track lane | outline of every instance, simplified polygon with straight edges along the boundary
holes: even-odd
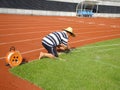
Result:
[[[9,15],[1,14],[0,17],[0,42],[1,43],[0,48],[0,57],[2,57],[4,58],[0,59],[0,66],[2,71],[0,73],[1,76],[0,81],[0,86],[2,89],[2,90],[6,89],[15,90],[24,90],[22,89],[29,90],[39,90],[39,88],[28,82],[17,77],[16,77],[7,71],[10,69],[4,65],[5,61],[5,56],[11,46],[15,46],[21,52],[23,57],[29,61],[33,60],[38,58],[40,50],[41,51],[47,51],[42,47],[41,42],[41,38],[48,33],[49,33],[49,31],[44,33],[36,33],[43,30],[48,31],[46,30],[54,31],[71,26],[74,30],[78,37],[70,39],[70,43],[71,47],[74,47],[83,46],[87,44],[94,43],[100,41],[107,40],[115,38],[120,38],[120,31],[119,33],[120,27],[120,20],[119,18],[115,19],[103,18],[86,18],[66,17],[62,17],[42,16],[34,16],[14,15]],[[34,33],[29,33],[32,32]]]

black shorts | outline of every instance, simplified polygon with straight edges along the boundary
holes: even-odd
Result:
[[[44,43],[41,44],[45,47],[44,48],[49,52],[47,53],[50,53],[56,57],[58,57],[58,53],[57,52],[56,47],[51,47],[47,45]]]

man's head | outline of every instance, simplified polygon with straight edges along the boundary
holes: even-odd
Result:
[[[65,31],[71,35],[71,36],[75,37],[75,34],[73,33],[73,29],[70,27],[67,28],[63,30]]]

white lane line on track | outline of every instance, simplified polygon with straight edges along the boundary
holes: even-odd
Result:
[[[110,35],[97,37],[88,39],[78,40],[70,43],[76,43],[85,41],[97,39],[108,37],[116,36],[120,36],[120,34],[116,34],[114,35]]]
[[[88,22],[88,24],[93,25],[91,24],[95,24],[95,22]]]
[[[0,43],[0,45],[10,44],[14,43],[18,43],[23,42],[36,40],[41,40],[41,38],[35,38],[33,39],[29,39],[16,41],[10,42]],[[92,38],[88,39],[80,40],[73,42],[74,43],[81,41],[89,40],[101,38],[114,36],[119,36],[120,34],[114,34],[116,35],[112,35],[102,36],[94,38],[90,39]]]
[[[94,46],[90,47],[92,46],[88,47],[82,47],[83,49],[86,48],[93,48],[97,47],[95,48],[104,47],[117,46],[119,46],[120,44],[113,44],[109,45],[104,45]],[[38,48],[40,49],[35,49],[23,52],[21,52],[22,55],[34,52],[42,50],[44,50],[44,48]],[[102,49],[102,51],[106,50],[104,51],[112,50],[110,49],[103,49],[105,50]],[[7,58],[5,57],[0,57],[0,60],[3,59]],[[117,48],[112,48],[112,49],[116,49]],[[81,52],[79,51],[75,51],[76,52]],[[77,48],[76,50],[78,50]],[[74,51],[73,51],[73,52],[74,52]]]
[[[13,36],[13,35],[25,35],[25,34],[35,34],[35,33],[42,33],[42,32],[53,32],[53,31],[56,31],[56,30],[44,30],[44,31],[38,31],[39,32],[13,33],[13,34],[1,34],[0,37],[4,37],[4,36]],[[120,31],[120,30],[105,30],[105,31],[102,30],[102,31],[90,31],[91,32],[77,33],[77,34],[85,34],[85,33],[96,33],[96,32],[110,32],[110,31]],[[61,31],[59,30],[59,31]],[[79,29],[78,29],[79,30]],[[57,30],[58,31],[58,30]]]
[[[92,25],[92,24],[100,26],[107,26],[108,27],[109,26],[113,28],[119,28],[119,25],[114,24],[116,25],[107,25],[104,23],[100,23],[92,22],[88,21],[88,22],[81,20],[82,21],[71,20],[78,23],[84,23]],[[61,19],[58,20],[70,21],[69,20],[68,18],[65,18]]]
[[[30,34],[37,33],[48,32],[52,32],[56,30],[44,30],[44,31],[32,32],[23,33],[19,33],[7,34],[1,34],[0,37],[3,36],[9,36],[16,35],[20,35],[23,34],[21,35]]]
[[[29,53],[35,52],[38,51],[45,49],[43,48],[38,48],[40,49],[28,50],[30,51],[21,52],[22,55]],[[0,60],[7,58],[5,57],[0,57]]]
[[[43,26],[45,27],[41,26],[42,27],[38,26],[40,27],[33,26],[35,27],[31,26],[33,27],[23,27],[13,28],[15,27],[11,28],[6,28],[0,29],[0,31],[11,31],[9,29],[13,30],[12,29],[16,30],[27,29],[37,29],[35,28],[40,29],[49,29],[49,26]],[[57,26],[52,25],[54,26],[51,25],[51,27],[61,27],[61,25],[55,25]]]
[[[30,51],[23,52],[20,54],[25,54],[38,51],[43,50],[44,50],[44,48],[40,48],[40,49],[28,50]]]
[[[105,24],[101,23],[97,25],[101,26],[105,26]]]
[[[18,43],[23,42],[36,40],[41,40],[41,38],[35,38],[33,39],[29,39],[16,41],[10,42],[0,43],[0,45],[10,44],[14,43]]]
[[[120,26],[114,25],[110,25],[110,27],[115,28],[119,27]]]
[[[84,41],[97,39],[102,38],[114,36],[116,36],[120,35],[120,34],[116,34],[118,35],[115,35],[103,36],[95,38],[88,39],[78,40],[70,43],[74,43],[83,42]],[[43,48],[39,48],[41,49],[28,50],[30,51],[22,52],[22,54],[24,54],[31,53],[36,51],[43,50]],[[0,59],[4,59],[6,57],[0,57]],[[114,45],[115,45],[115,44],[114,43]],[[117,44],[116,43],[116,45],[117,45]]]
[[[120,31],[120,30],[110,30],[102,31],[98,30],[100,31],[94,31],[88,32],[78,33],[76,34],[81,34],[92,33],[103,32],[107,32],[116,31]]]

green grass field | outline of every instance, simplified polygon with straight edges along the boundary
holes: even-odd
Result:
[[[45,90],[120,90],[120,39],[115,39],[107,41],[101,42],[100,42],[93,44],[87,45],[83,47],[78,48],[72,51],[68,54],[64,54],[60,55],[60,59],[56,59],[54,60],[46,58],[39,60],[35,60],[29,63],[21,65],[17,67],[10,69],[10,72],[20,77],[33,83],[39,87],[43,88]]]

